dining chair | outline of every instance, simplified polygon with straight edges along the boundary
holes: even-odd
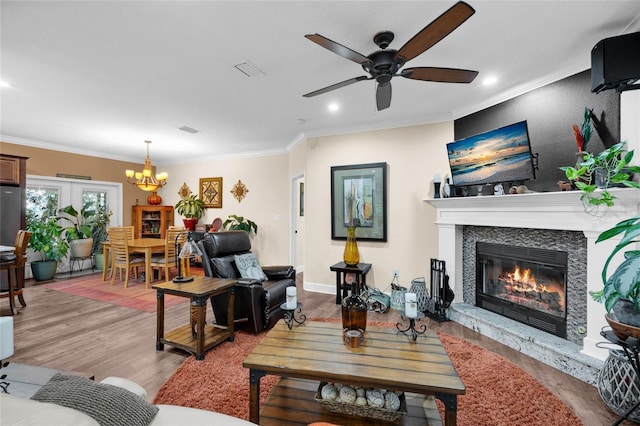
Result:
[[[158,270],[158,276],[161,280],[164,272],[164,277],[165,281],[169,281],[170,275],[170,269],[175,266],[176,259],[180,253],[176,252],[175,247],[176,237],[181,233],[186,233],[177,238],[181,248],[185,244],[187,237],[186,230],[183,228],[168,227],[165,242],[165,251],[163,255],[156,255],[152,256],[150,265],[153,270]],[[180,260],[183,266],[187,263],[180,259]]]
[[[14,255],[9,258],[5,261],[0,261],[0,270],[8,270],[8,286],[6,290],[0,291],[0,298],[9,298],[11,315],[17,315],[17,311],[15,299],[16,296],[23,308],[27,306],[23,295],[25,275],[26,253],[27,246],[31,236],[31,232],[23,230],[19,230],[16,236]]]
[[[126,230],[121,230],[113,229],[109,235],[111,246],[112,267],[111,284],[112,286],[115,280],[116,270],[120,272],[120,279],[125,281],[123,286],[127,289],[130,274],[133,270],[136,279],[138,275],[138,267],[144,267],[144,258],[130,256],[128,244],[129,239]]]

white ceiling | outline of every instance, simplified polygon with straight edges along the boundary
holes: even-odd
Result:
[[[378,49],[371,37],[380,30],[392,30],[396,37],[390,48],[397,49],[456,1],[66,1],[1,1],[1,21],[0,78],[13,87],[0,89],[0,135],[4,141],[138,162],[146,155],[144,140],[152,140],[151,155],[154,164],[174,164],[205,157],[284,151],[302,138],[455,119],[590,67],[590,50],[600,39],[640,30],[640,1],[468,1],[477,12],[467,22],[426,52],[407,63],[406,67],[433,66],[478,70],[480,74],[472,84],[446,84],[394,78],[391,108],[375,111],[375,81],[365,81],[308,99],[301,95],[350,78],[366,74],[361,67],[305,39],[304,34],[318,33],[367,56]],[[265,75],[249,79],[233,67],[247,60],[259,68]],[[342,106],[338,113],[327,112],[327,105],[334,100]],[[490,74],[500,80],[489,88],[481,83]],[[192,135],[177,129],[185,125],[201,131]]]

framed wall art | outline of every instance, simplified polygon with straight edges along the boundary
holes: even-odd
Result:
[[[332,232],[331,239],[336,240],[346,240],[347,226],[351,225],[356,226],[356,239],[364,241],[387,241],[386,183],[387,163],[371,163],[366,164],[331,167],[331,212]]]
[[[222,177],[215,177],[211,178],[200,178],[200,197],[203,201],[205,205],[205,208],[222,208]]]

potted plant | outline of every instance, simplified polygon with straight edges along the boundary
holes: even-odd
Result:
[[[584,153],[583,160],[574,167],[561,167],[570,181],[574,183],[575,187],[583,192],[581,199],[588,213],[595,211],[602,206],[610,207],[614,205],[615,197],[609,192],[609,188],[622,186],[640,188],[639,184],[631,180],[631,173],[640,173],[640,166],[629,166],[635,151],[624,152],[625,141],[612,146],[598,154]]]
[[[193,231],[199,219],[203,216],[205,207],[204,202],[193,194],[181,199],[175,206],[176,212],[184,217],[183,222],[187,229]]]
[[[95,215],[92,222],[92,230],[93,246],[92,251],[96,268],[101,271],[104,267],[104,260],[102,242],[106,241],[108,236],[107,233],[107,228],[109,224],[112,213],[105,205],[98,205]]]
[[[57,265],[67,254],[69,247],[69,243],[64,237],[64,228],[58,223],[58,219],[54,217],[43,218],[34,214],[27,214],[27,228],[32,234],[28,245],[36,252],[40,254],[40,260],[31,262],[31,267],[34,278],[39,281],[48,280],[53,278],[57,269]]]
[[[597,239],[597,243],[622,235],[620,242],[615,246],[605,262],[602,272],[603,288],[598,291],[593,291],[589,294],[598,302],[604,303],[606,311],[613,314],[613,320],[640,328],[640,250],[631,249],[624,252],[624,260],[609,276],[609,265],[614,256],[631,245],[640,242],[640,215],[621,221],[611,228],[602,232]],[[578,169],[570,167],[562,167],[568,179],[575,182],[576,187],[583,192],[581,198],[585,204],[585,209],[591,206],[613,206],[615,198],[608,190],[611,185],[622,186],[640,189],[640,185],[632,181],[630,173],[640,173],[640,166],[629,166],[635,151],[623,152],[624,141],[611,147],[597,155],[587,154]],[[601,182],[585,184],[579,181],[581,177],[594,172],[598,169],[602,170]],[[601,190],[597,191],[599,185]]]
[[[66,237],[70,244],[71,257],[78,258],[85,258],[91,255],[93,247],[93,240],[92,236],[93,226],[93,222],[96,212],[92,202],[86,202],[78,212],[71,204],[58,210],[59,215],[59,219],[70,224],[70,225],[64,228]]]
[[[243,230],[250,234],[252,230],[257,235],[258,227],[256,223],[242,216],[233,215],[229,215],[223,224],[223,228],[230,230]]]

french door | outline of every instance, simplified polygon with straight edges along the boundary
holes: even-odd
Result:
[[[122,183],[37,176],[27,175],[26,192],[27,216],[32,215],[45,218],[51,216],[58,216],[58,209],[72,204],[78,212],[85,203],[89,202],[97,206],[103,206],[112,213],[109,226],[120,226],[122,222]],[[58,272],[69,270],[69,263],[66,259],[58,265]],[[30,251],[27,257],[28,263],[39,258]],[[29,267],[25,270],[27,279],[31,277],[31,271]],[[82,264],[83,269],[91,266]]]

